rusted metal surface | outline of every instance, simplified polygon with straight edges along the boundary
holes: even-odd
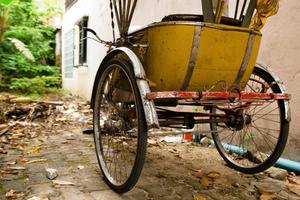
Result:
[[[282,80],[271,70],[271,68],[259,63],[256,63],[255,67],[257,67],[265,71],[270,74],[277,84],[280,89],[283,93],[282,94],[287,94],[287,91],[284,85]],[[291,95],[290,94],[288,99],[280,98],[285,100],[284,105],[285,103],[285,118],[287,121],[291,121],[291,113],[289,103],[289,101],[288,101],[291,97]],[[276,94],[279,95],[281,95],[280,94]]]
[[[165,99],[193,99],[197,100],[214,99],[218,100],[219,99],[229,99],[236,98],[240,100],[278,100],[282,99],[284,100],[288,100],[292,97],[290,96],[292,95],[284,93],[280,94],[272,93],[247,93],[241,92],[243,93],[222,92],[189,92],[183,91],[185,92],[177,91],[167,91],[165,92],[154,92],[148,93],[146,94],[146,98],[150,100]]]
[[[147,99],[180,99],[198,99],[200,93],[198,92],[193,92],[175,91],[166,91],[164,92],[155,92],[147,93],[146,96]]]

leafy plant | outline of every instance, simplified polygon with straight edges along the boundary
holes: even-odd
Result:
[[[32,0],[15,0],[8,6],[2,5],[0,1],[0,42],[2,37],[2,42],[0,45],[0,90],[13,90],[17,92],[28,93],[42,93],[46,92],[48,88],[60,86],[60,80],[58,70],[55,65],[55,56],[54,52],[55,42],[55,37],[53,28],[45,24],[45,14],[41,14],[37,7]]]

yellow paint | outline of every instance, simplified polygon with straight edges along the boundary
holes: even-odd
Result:
[[[279,0],[258,0],[256,8],[256,13],[252,19],[250,27],[255,30],[261,30],[265,24],[267,20],[267,18],[276,14],[278,14],[277,13],[279,9]]]
[[[179,91],[184,81],[187,71],[189,63],[195,30],[195,26],[202,26],[200,35],[199,50],[195,66],[194,72],[192,76],[188,90],[193,91],[202,91],[211,87],[222,81],[226,81],[228,86],[232,85],[240,69],[246,50],[251,30],[246,28],[242,28],[216,24],[184,23],[168,23],[159,23],[151,26],[132,35],[139,35],[144,34],[144,37],[137,42],[150,45],[149,46],[145,55],[139,55],[137,49],[133,49],[140,57],[144,65],[147,77],[156,87],[151,89],[154,91],[162,91],[175,90]],[[252,52],[247,69],[242,81],[247,82],[253,70],[259,49],[261,34],[255,31],[256,36]],[[221,90],[223,87],[215,87],[214,90]]]

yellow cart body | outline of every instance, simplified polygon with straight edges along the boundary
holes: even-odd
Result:
[[[145,69],[147,77],[150,83],[152,91],[201,91],[210,89],[213,91],[222,91],[233,85],[238,86],[243,86],[248,80],[254,68],[258,53],[261,39],[261,33],[247,28],[237,27],[225,25],[194,22],[175,21],[173,22],[161,22],[152,24],[146,28],[130,34],[135,43],[146,44],[147,48],[143,51],[142,48],[132,48],[139,56]],[[227,87],[223,86],[225,82]]]

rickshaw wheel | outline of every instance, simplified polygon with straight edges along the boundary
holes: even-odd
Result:
[[[220,154],[227,164],[234,169],[244,173],[251,174],[262,172],[275,164],[283,152],[287,141],[289,129],[289,120],[285,120],[285,113],[288,112],[286,109],[284,100],[274,100],[259,106],[250,106],[242,112],[239,122],[239,126],[224,124],[211,124],[212,136],[217,149]],[[283,93],[278,84],[274,79],[269,72],[256,66],[245,89],[246,92],[256,92],[279,93]],[[214,107],[211,110],[212,113],[224,112],[217,109],[219,108]],[[226,127],[226,131],[222,132],[217,132],[222,128]],[[242,120],[243,125],[241,129],[240,122]]]
[[[95,98],[93,115],[94,135],[95,146],[98,160],[105,181],[115,192],[122,193],[129,191],[137,182],[142,170],[145,158],[147,142],[147,129],[145,117],[140,94],[138,88],[134,74],[130,64],[123,60],[113,58],[101,69],[99,81],[95,83],[97,87]]]

